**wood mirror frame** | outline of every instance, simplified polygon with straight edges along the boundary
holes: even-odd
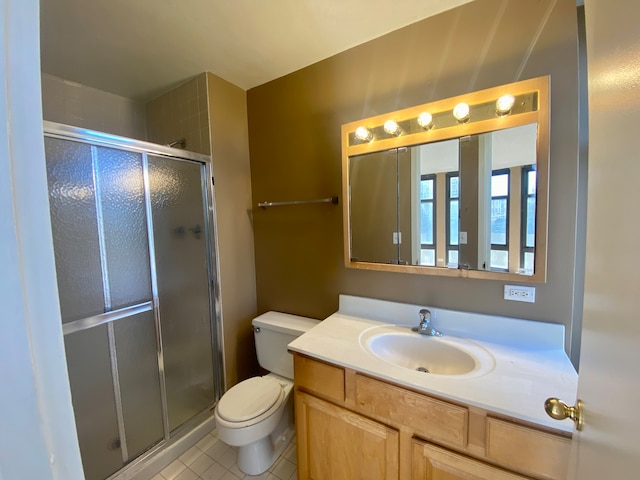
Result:
[[[344,248],[344,259],[346,267],[366,270],[383,271],[519,282],[524,283],[545,283],[546,277],[548,222],[549,150],[549,76],[543,76],[453,97],[352,122],[342,125],[342,180]],[[351,212],[349,168],[349,158],[353,156],[465,137],[533,123],[537,124],[536,163],[535,253],[533,274],[484,270],[475,270],[406,264],[378,263],[353,260],[351,254]],[[503,95],[513,95],[516,101],[510,111],[502,114],[496,111],[496,100]],[[458,103],[466,103],[470,108],[469,120],[457,121],[451,112]],[[423,112],[431,112],[434,123],[428,129],[418,125],[417,118]],[[383,126],[387,120],[394,120],[400,126],[402,134],[387,134]],[[360,139],[355,134],[357,127],[365,127],[370,134],[370,138]]]

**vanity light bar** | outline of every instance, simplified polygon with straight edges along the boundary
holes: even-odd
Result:
[[[348,145],[350,146],[419,133],[430,130],[447,128],[505,116],[538,111],[538,92],[534,91],[516,95],[503,95],[496,99],[474,104],[462,102],[457,103],[452,109],[435,112],[427,110],[428,105],[424,105],[425,109],[415,117],[402,120],[388,119],[382,125],[378,124],[373,126],[367,125],[366,120],[355,131],[348,134]]]

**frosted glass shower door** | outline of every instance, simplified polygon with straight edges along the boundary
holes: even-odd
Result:
[[[206,413],[219,397],[222,383],[222,350],[217,346],[220,332],[216,317],[217,285],[211,185],[209,157],[137,141],[45,122],[45,145],[55,259],[66,355],[77,431],[86,480],[103,480],[144,454],[151,453],[206,417]]]
[[[209,245],[206,223],[206,200],[203,189],[205,178],[203,165],[195,162],[177,160],[149,155],[148,168],[152,213],[161,328],[169,428],[173,430],[214,403],[214,385],[211,308],[209,281],[208,259]]]
[[[57,138],[45,138],[52,230],[66,354],[76,425],[85,474],[88,480],[104,479],[164,438],[163,419],[155,324],[153,313],[149,242],[147,224],[142,154]]]

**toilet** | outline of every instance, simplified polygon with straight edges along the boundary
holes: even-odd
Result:
[[[287,345],[295,339],[319,323],[318,320],[277,312],[268,312],[252,320],[257,356],[260,366],[271,373],[264,376],[250,378],[239,383],[226,392],[219,401],[215,409],[216,428],[219,439],[228,445],[239,447],[237,465],[245,474],[258,475],[264,472],[272,465],[288,444],[294,433],[293,414],[293,357],[287,350]]]

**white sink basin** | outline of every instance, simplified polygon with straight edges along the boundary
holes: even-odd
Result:
[[[387,325],[369,328],[360,335],[360,344],[363,349],[381,360],[395,366],[401,367],[426,374],[473,377],[485,374],[492,370],[495,364],[494,360],[490,353],[473,341],[455,337],[435,337],[423,335],[411,331],[410,327]]]

